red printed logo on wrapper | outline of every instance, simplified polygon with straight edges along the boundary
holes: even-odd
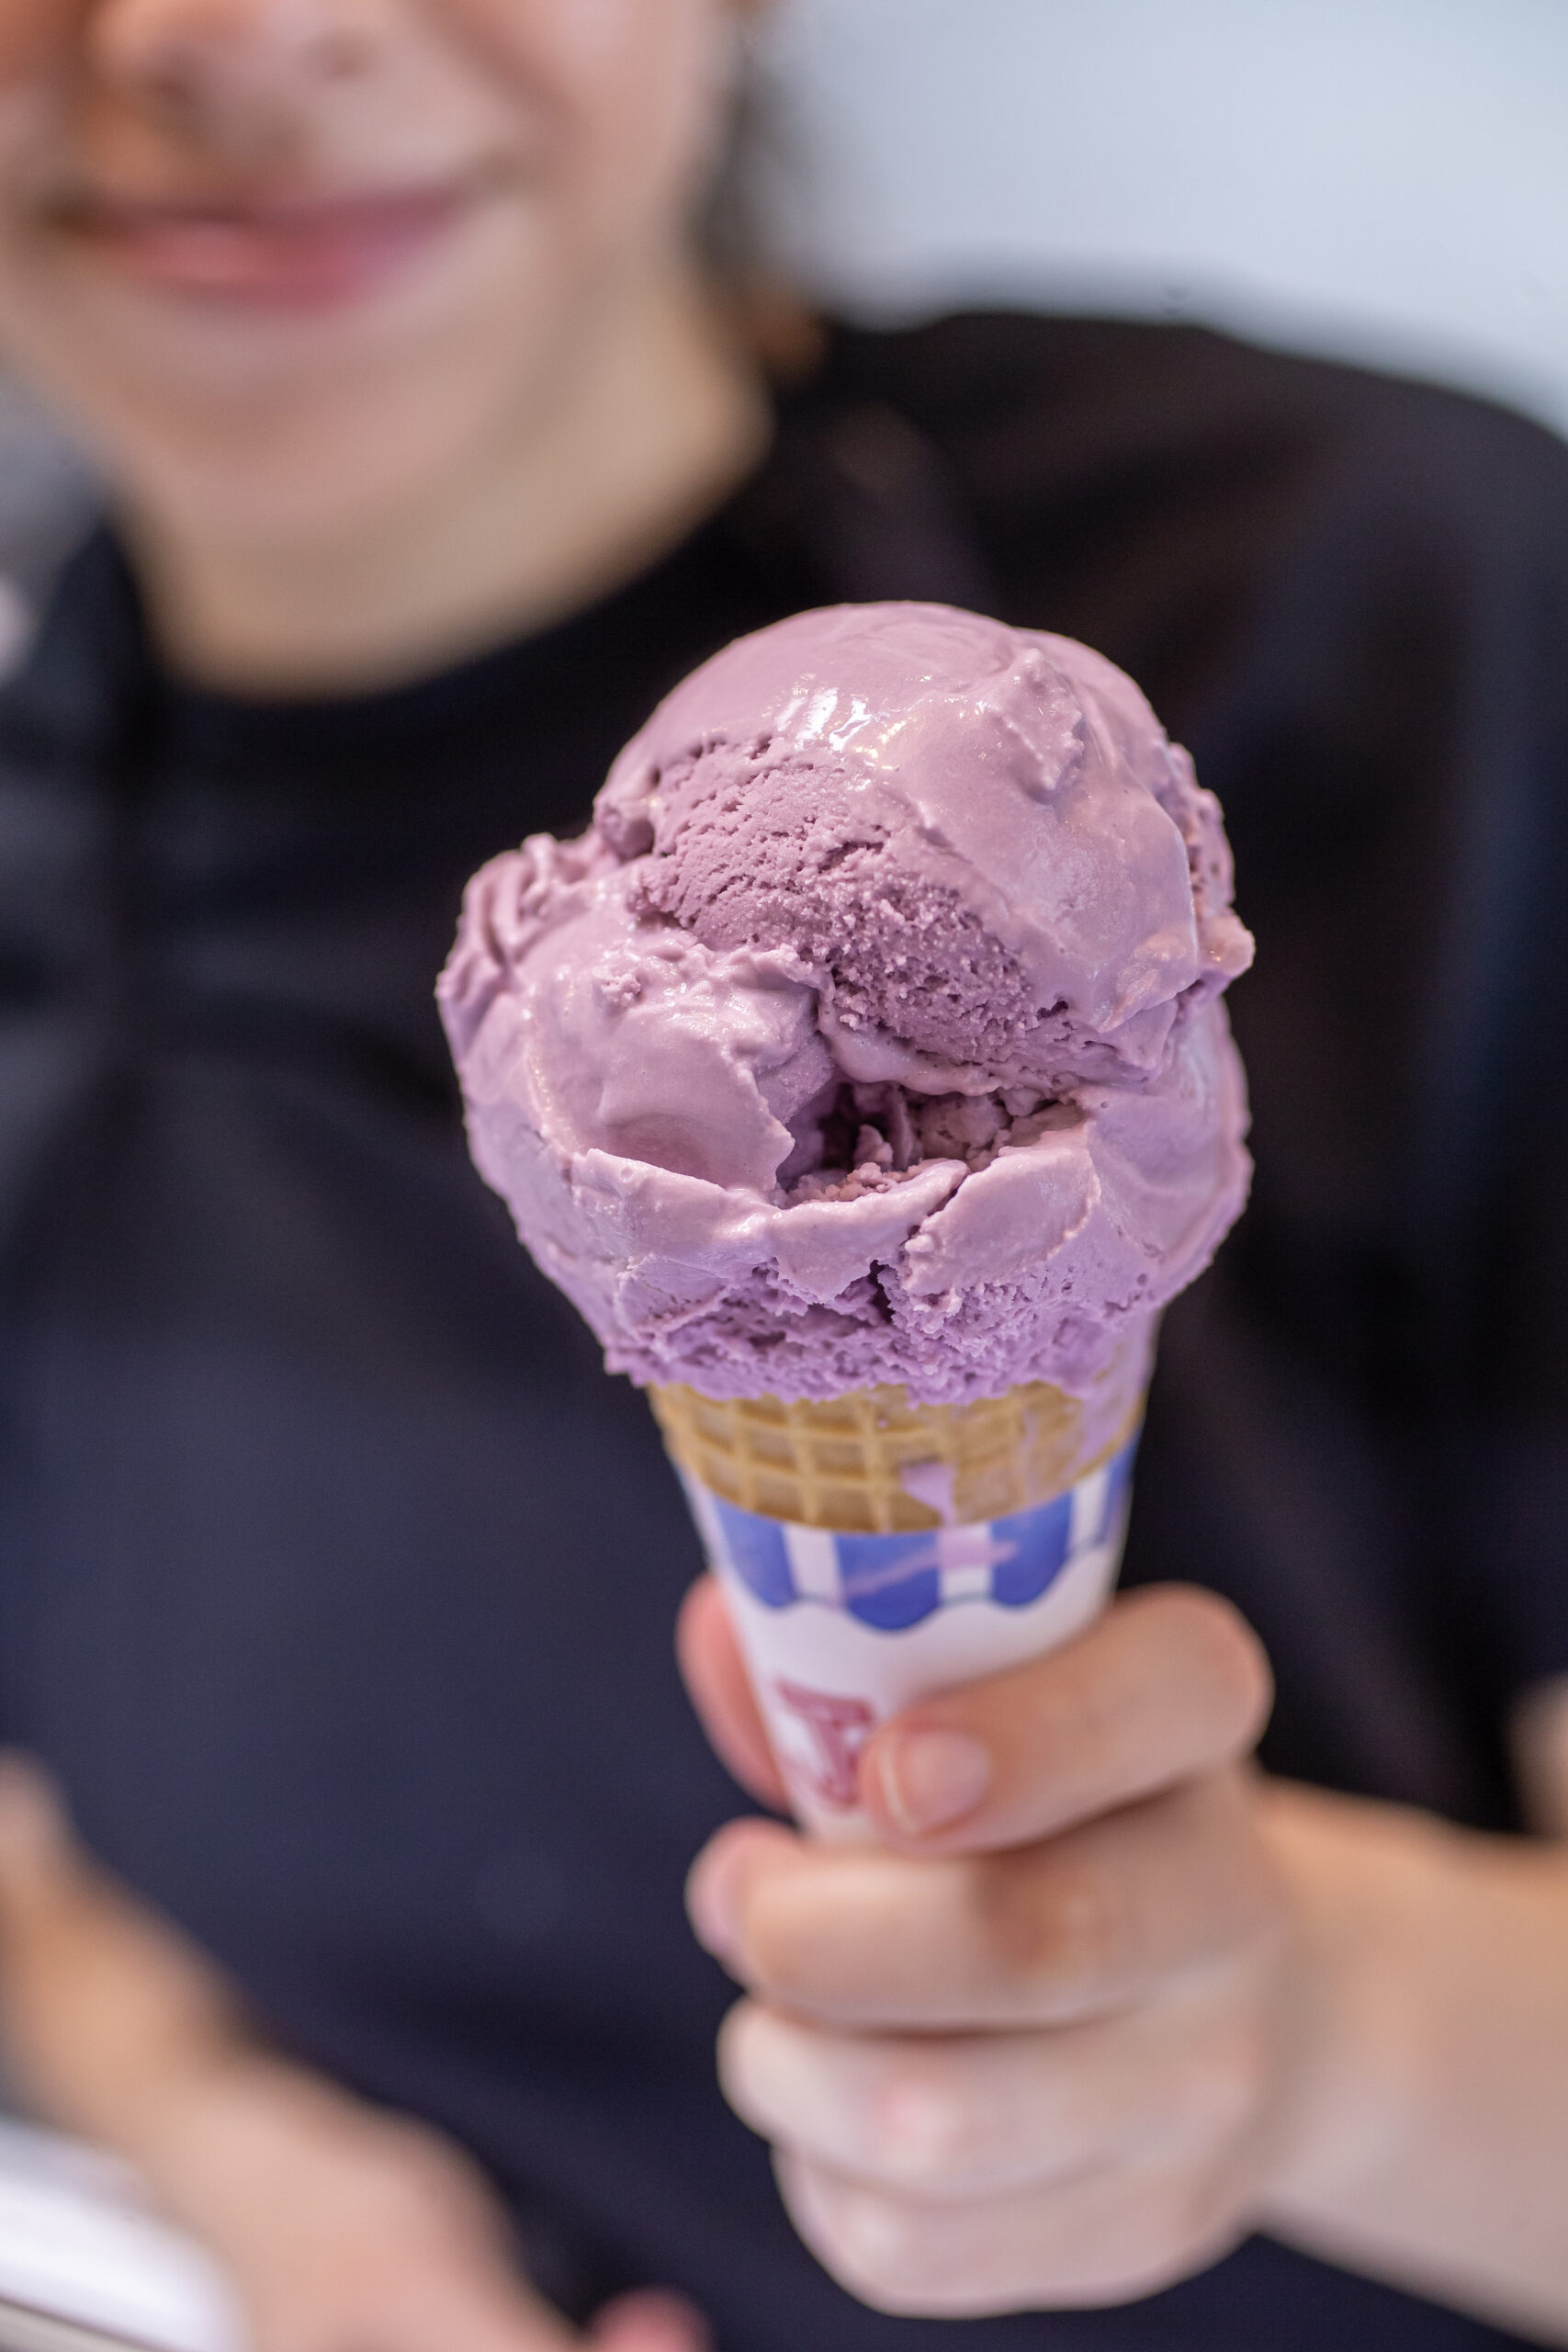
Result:
[[[773,1687],[781,1703],[806,1728],[810,1753],[789,1760],[821,1804],[848,1812],[857,1805],[857,1758],[878,1721],[875,1710],[864,1699],[816,1690],[776,1677]]]

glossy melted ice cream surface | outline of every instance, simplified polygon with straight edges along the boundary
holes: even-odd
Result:
[[[729,646],[673,690],[616,762],[580,840],[535,836],[475,876],[439,993],[479,1170],[510,1204],[522,1240],[594,1327],[612,1369],[723,1396],[822,1397],[887,1381],[924,1402],[960,1402],[1037,1379],[1082,1394],[1207,1262],[1246,1199],[1246,1088],[1219,994],[1251,960],[1251,939],[1230,910],[1230,863],[1218,808],[1128,677],[1081,644],[937,605],[894,604],[807,612]]]

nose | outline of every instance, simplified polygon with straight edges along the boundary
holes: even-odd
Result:
[[[91,21],[91,58],[94,71],[162,130],[185,141],[248,161],[262,161],[298,140],[308,107],[330,87],[364,78],[377,64],[381,0],[104,0]]]

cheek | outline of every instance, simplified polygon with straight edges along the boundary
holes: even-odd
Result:
[[[604,231],[644,243],[684,218],[704,172],[721,144],[735,72],[737,17],[728,0],[456,0],[456,11],[471,40],[514,85],[533,84],[558,128],[563,180],[570,183],[581,210]]]

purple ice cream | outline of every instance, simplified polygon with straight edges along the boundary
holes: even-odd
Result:
[[[645,1383],[683,1382],[712,1396],[821,1397],[899,1382],[918,1402],[961,1402],[1038,1379],[1082,1395],[1110,1362],[1151,1339],[1158,1309],[1203,1268],[1245,1201],[1246,1086],[1219,993],[1251,961],[1252,941],[1230,910],[1230,861],[1218,808],[1126,675],[1078,643],[932,605],[892,604],[807,612],[729,646],[676,688],[618,759],[580,840],[536,836],[476,876],[438,994],[463,1084],[475,1162],[511,1207],[522,1239],[595,1329],[610,1366]]]

